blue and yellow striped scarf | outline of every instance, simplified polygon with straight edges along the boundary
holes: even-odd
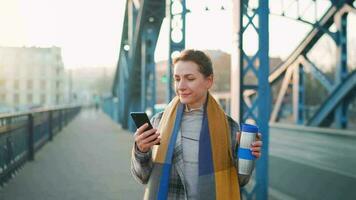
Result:
[[[240,191],[238,181],[238,177],[236,169],[233,163],[233,158],[231,150],[230,131],[227,119],[224,112],[212,96],[208,94],[207,103],[205,107],[199,143],[199,178],[198,183],[199,199],[206,199],[229,200],[240,199]],[[145,199],[154,199],[163,200],[167,199],[170,174],[172,166],[172,161],[174,149],[183,114],[184,105],[180,103],[179,98],[175,97],[166,108],[161,119],[158,129],[161,134],[161,145],[155,146],[152,153],[154,165],[146,190]]]

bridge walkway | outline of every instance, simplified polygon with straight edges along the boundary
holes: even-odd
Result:
[[[34,162],[27,162],[22,169],[18,171],[17,175],[12,179],[0,191],[0,200],[22,200],[26,199],[47,200],[65,200],[78,199],[95,200],[141,199],[143,194],[143,187],[132,178],[130,172],[130,151],[133,140],[132,134],[122,129],[104,114],[93,110],[84,110],[55,137],[52,142],[47,143],[36,155]]]

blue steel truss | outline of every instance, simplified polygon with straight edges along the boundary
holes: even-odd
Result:
[[[236,37],[236,50],[231,54],[238,61],[232,65],[232,72],[237,71],[236,81],[232,83],[232,88],[236,88],[237,93],[232,92],[232,101],[236,99],[237,107],[233,107],[232,113],[238,111],[237,119],[241,122],[252,119],[257,123],[263,136],[264,144],[262,151],[264,155],[268,154],[269,133],[268,124],[270,118],[271,108],[270,85],[274,85],[280,79],[284,79],[279,96],[271,117],[274,121],[278,121],[279,111],[282,106],[283,98],[289,86],[293,83],[293,90],[294,114],[296,123],[316,126],[329,125],[335,118],[337,126],[342,127],[347,126],[346,114],[348,101],[355,96],[355,72],[347,73],[347,66],[346,19],[347,14],[352,8],[353,0],[331,0],[331,5],[319,19],[316,0],[309,0],[315,11],[315,17],[311,20],[304,17],[306,11],[299,8],[299,0],[293,1],[298,7],[296,17],[290,17],[286,11],[290,5],[283,6],[282,12],[278,15],[290,18],[312,25],[312,29],[286,60],[269,74],[269,60],[268,17],[269,13],[268,0],[242,0],[233,2],[238,5],[239,30]],[[119,57],[113,88],[113,99],[118,100],[118,105],[113,107],[119,122],[123,128],[134,128],[129,120],[129,111],[139,111],[154,110],[155,98],[155,74],[154,53],[162,21],[166,13],[169,20],[169,60],[167,68],[168,77],[167,92],[167,102],[173,97],[172,82],[172,58],[185,47],[185,30],[186,0],[127,0]],[[328,79],[306,55],[323,35],[328,35],[335,41],[338,47],[338,62],[335,81]],[[312,118],[307,123],[304,117],[304,67],[309,67],[313,75],[329,90],[329,96]],[[263,156],[257,163],[255,186],[249,191],[243,189],[243,195],[249,199],[268,199],[268,163],[267,156]],[[258,51],[252,55],[248,55],[244,50],[244,35],[249,27],[256,32],[259,46]],[[258,82],[254,83],[248,82],[243,78],[252,73]],[[337,31],[332,33],[329,29],[333,24],[337,24]]]
[[[269,68],[269,41],[268,20],[269,11],[268,0],[259,0],[257,5],[253,5],[247,0],[242,0],[238,6],[239,8],[239,30],[238,57],[239,62],[237,66],[231,66],[238,68],[237,78],[239,79],[237,85],[237,93],[232,93],[232,95],[237,95],[238,111],[237,117],[239,122],[244,122],[249,119],[253,119],[257,123],[259,130],[263,135],[264,145],[262,151],[262,155],[268,155],[269,131],[268,123],[270,115],[271,98],[270,97],[270,86],[268,82]],[[267,199],[268,195],[268,156],[262,156],[258,161],[256,167],[256,179],[255,184],[250,191],[243,189],[242,194],[248,199]],[[244,49],[244,43],[243,39],[248,29],[251,29],[257,33],[258,49],[254,55],[247,55]],[[246,103],[243,92],[248,90],[253,91],[256,95]],[[246,79],[248,73],[251,73],[256,78],[257,83],[248,82]],[[233,96],[232,101],[236,98]]]
[[[312,74],[324,87],[324,88],[330,92],[333,88],[334,82],[323,73],[315,64],[306,57],[301,56],[300,59],[301,57],[300,63],[301,61],[301,65],[309,68]]]
[[[155,97],[155,75],[154,52],[158,37],[158,35],[165,13],[165,0],[142,0],[140,1],[128,0],[126,4],[124,23],[119,58],[113,86],[113,95],[118,98],[119,103],[118,110],[114,111],[118,113],[118,118],[123,128],[127,128],[134,129],[133,123],[129,118],[129,113],[132,111],[145,111],[148,109],[154,111]]]
[[[340,84],[335,88],[333,90],[330,94],[325,102],[321,105],[319,109],[308,122],[308,125],[315,126],[328,126],[332,122],[333,112],[341,103],[345,102],[349,102],[356,94],[356,71],[354,71],[346,77],[341,84]]]
[[[163,0],[128,1],[126,6],[124,27],[119,61],[114,83],[113,94],[121,99],[119,108],[117,111],[124,127],[128,126],[127,117],[129,110],[135,109],[146,110],[147,108],[152,109],[154,102],[154,90],[154,64],[147,64],[143,67],[144,63],[152,59],[154,49],[157,38],[157,32],[163,17],[163,11],[165,7]],[[342,12],[346,5],[351,5],[353,0],[344,0],[342,1],[331,1],[331,6],[319,20],[316,13],[318,11],[316,1],[311,1],[311,6],[314,6],[315,16],[313,20],[308,20],[303,17],[305,11],[297,8],[297,16],[295,19],[312,25],[313,29],[308,33],[306,37],[290,56],[278,67],[270,75],[269,80],[272,84],[284,76],[288,68],[292,66],[299,65],[303,58],[308,61],[314,75],[324,86],[330,90],[340,84],[347,75],[346,42],[346,20],[347,12],[343,12],[340,18],[337,32],[331,32],[329,29],[338,13]],[[173,95],[171,75],[172,74],[171,61],[172,56],[184,48],[185,44],[185,15],[186,13],[185,0],[166,0],[170,22],[170,43],[168,73],[169,80],[167,86],[168,91],[167,100],[171,99]],[[328,80],[314,64],[310,62],[306,55],[314,45],[320,38],[323,34],[328,34],[337,43],[339,51],[337,72],[334,85],[335,86],[331,87],[332,81]],[[337,109],[336,113],[339,127],[344,127],[347,125],[345,103],[343,103]],[[245,76],[248,71],[252,71],[256,74],[256,69],[252,67],[254,62],[258,61],[257,54],[251,57],[242,52],[243,58],[247,64],[246,69],[242,72]],[[248,21],[245,27],[252,26],[255,30],[257,27],[252,20],[258,15],[257,12],[253,12],[247,17]],[[246,90],[245,95],[249,96],[253,95],[256,90],[253,85],[245,85]],[[157,24],[150,28],[153,35],[147,34],[143,36],[146,25],[150,23]],[[131,74],[140,74],[141,80],[135,81],[129,78]],[[147,43],[152,44],[149,51],[144,50],[146,42],[142,42],[145,38],[149,38]],[[285,10],[281,11],[280,15],[290,18]],[[299,116],[303,115],[303,109],[294,109],[299,110],[299,114],[294,116]],[[299,7],[300,1],[296,0],[290,4],[295,4]],[[301,98],[296,106],[303,107]],[[128,88],[124,86],[128,81],[134,84],[129,84]],[[292,5],[283,5],[282,8],[287,8]],[[256,119],[248,111],[245,117],[249,115]],[[295,120],[300,124],[303,120]],[[296,94],[303,96],[302,92]],[[140,55],[143,53],[147,53],[147,55]],[[304,92],[303,88],[298,90]],[[145,96],[145,98],[135,98]],[[161,12],[152,12],[159,10]],[[131,93],[130,97],[126,96]],[[256,107],[255,104],[250,105]],[[147,58],[142,60],[143,57]]]
[[[273,85],[280,79],[284,77],[284,80],[271,116],[271,122],[275,122],[279,120],[279,113],[281,109],[284,96],[292,78],[293,80],[293,109],[295,123],[300,124],[304,124],[304,90],[302,73],[289,74],[286,77],[286,72],[291,68],[295,69],[299,66],[304,67],[309,67],[314,77],[330,92],[345,80],[345,78],[348,74],[347,69],[347,39],[346,35],[347,17],[347,13],[353,9],[351,5],[355,1],[353,0],[330,1],[331,5],[320,19],[317,19],[317,13],[312,21],[304,19],[302,13],[306,13],[299,8],[300,0],[294,0],[290,5],[281,7],[289,7],[293,5],[298,7],[296,17],[293,19],[312,25],[312,30],[307,34],[305,38],[295,50],[291,53],[289,57],[272,72],[269,77],[269,82]],[[335,77],[335,81],[333,81],[328,78],[319,70],[315,64],[308,59],[307,54],[314,46],[319,39],[326,34],[334,40],[338,48],[338,54],[336,55],[338,62]],[[338,116],[334,118],[338,128],[346,128],[347,124],[347,106],[348,102],[345,99],[345,102],[338,104],[335,114]],[[245,92],[245,96],[252,98],[256,91],[250,90]],[[334,23],[337,27],[337,31],[335,32],[330,31],[329,29]],[[311,5],[314,5],[315,14],[318,10],[316,5],[316,1],[311,1]],[[286,15],[286,11],[283,10],[279,15],[290,18],[293,18]],[[304,69],[299,68],[299,71]]]
[[[172,99],[174,95],[174,91],[172,88],[173,84],[172,67],[172,59],[181,51],[185,48],[185,38],[186,32],[185,34],[186,19],[185,17],[187,12],[186,5],[186,0],[167,0],[167,5],[168,10],[167,10],[169,22],[169,51],[167,75],[168,79],[167,84],[167,104]]]
[[[148,23],[144,28],[142,35],[141,58],[141,103],[140,110],[146,111],[152,113],[155,111],[154,106],[156,102],[156,86],[155,82],[156,78],[155,67],[154,56],[155,48],[158,38],[159,31],[159,27],[156,27]],[[149,20],[153,22],[154,18],[151,18]]]
[[[300,64],[294,68],[293,81],[293,107],[294,119],[296,124],[304,124],[304,120],[305,121],[303,112],[304,110],[304,72],[303,65]]]
[[[340,12],[340,15],[337,16],[336,20],[337,30],[338,28],[337,34],[337,38],[336,42],[337,46],[338,62],[336,68],[335,81],[337,85],[340,85],[345,81],[348,74],[347,65],[347,12]],[[339,128],[346,128],[347,126],[347,111],[348,103],[347,101],[341,100],[342,101],[335,111],[335,117],[336,127]]]
[[[299,63],[301,57],[306,57],[306,55],[312,48],[322,36],[322,35],[326,33],[330,35],[334,35],[328,31],[330,26],[333,24],[333,18],[339,9],[332,5],[318,21],[314,24],[312,29],[290,55],[286,60],[274,69],[270,74],[268,79],[270,84],[273,85],[279,80],[284,77],[289,68],[293,67]],[[278,96],[281,96],[279,102],[275,106],[273,110],[271,118],[271,122],[277,122],[281,106],[282,99],[284,95],[285,91],[282,89]],[[255,94],[255,90],[248,90],[244,92],[246,96],[251,98]],[[289,84],[289,80],[284,80],[285,84]],[[288,87],[282,84],[281,88]],[[303,107],[303,105],[299,105],[297,106]],[[284,11],[281,15],[283,16]]]

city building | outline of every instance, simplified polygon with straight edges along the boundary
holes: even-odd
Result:
[[[61,49],[58,47],[43,48],[33,47],[0,47],[0,108],[5,109],[10,109],[13,111],[30,109],[35,107],[60,105],[65,103],[68,94],[65,94],[66,83],[67,78],[64,72],[64,67],[61,54]]]
[[[72,93],[71,101],[75,103],[80,103],[84,105],[89,105],[93,103],[97,98],[106,96],[111,95],[112,85],[113,76],[115,68],[102,66],[95,67],[79,67],[70,69],[69,73],[71,76],[71,95]]]

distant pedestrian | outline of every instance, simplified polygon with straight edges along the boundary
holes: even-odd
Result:
[[[95,95],[94,98],[94,102],[95,110],[98,111],[99,111],[100,103],[100,99],[99,95]]]
[[[240,199],[240,188],[249,182],[250,176],[238,174],[237,159],[235,154],[239,139],[239,125],[230,117],[226,115],[218,103],[211,95],[209,91],[213,84],[213,70],[210,58],[203,51],[193,50],[184,50],[173,62],[174,66],[174,81],[176,96],[168,105],[163,112],[157,114],[151,119],[154,129],[145,131],[147,124],[137,129],[135,136],[135,143],[132,153],[131,170],[135,178],[140,182],[147,185],[145,192],[144,199],[212,199],[227,200]],[[258,140],[251,145],[252,154],[258,159],[261,155],[262,141]]]

